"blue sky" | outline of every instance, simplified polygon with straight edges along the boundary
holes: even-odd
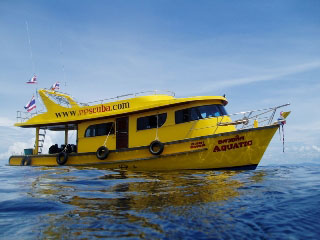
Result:
[[[24,83],[36,72],[39,82],[38,87],[48,87],[56,81],[64,82],[62,91],[68,92],[81,101],[90,101],[127,93],[154,89],[171,90],[179,97],[202,95],[219,95],[226,94],[229,101],[227,108],[229,113],[275,106],[290,102],[292,112],[285,127],[286,153],[282,154],[282,146],[278,136],[275,136],[263,160],[262,164],[320,162],[320,114],[318,108],[320,101],[320,0],[298,1],[293,0],[273,1],[244,0],[240,1],[190,1],[186,0],[110,1],[19,1],[1,0],[0,6],[0,79],[3,86],[0,90],[1,109],[0,120],[0,159],[6,163],[9,153],[32,144],[33,131],[13,127],[17,110],[21,110],[32,95],[34,88]],[[33,59],[31,60],[26,25],[28,21]],[[54,142],[56,137],[52,135],[49,143]]]

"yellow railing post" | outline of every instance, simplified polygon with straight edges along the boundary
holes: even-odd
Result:
[[[37,155],[38,155],[39,147],[39,135],[40,127],[36,127],[36,132],[35,145],[34,154]]]
[[[65,144],[67,147],[68,141],[68,125],[65,125]]]

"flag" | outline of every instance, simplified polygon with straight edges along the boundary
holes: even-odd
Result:
[[[57,82],[52,85],[51,90],[56,91],[54,90],[59,90],[60,88],[60,84],[61,83]]]
[[[35,108],[36,108],[35,100],[34,95],[31,100],[28,102],[24,108],[29,112],[33,110]]]
[[[31,84],[37,83],[37,78],[35,74],[31,79],[26,82],[26,83]]]

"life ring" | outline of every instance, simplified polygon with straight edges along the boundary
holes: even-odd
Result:
[[[107,158],[109,154],[109,149],[107,147],[103,146],[102,146],[98,148],[96,152],[96,155],[98,159],[103,160]]]
[[[21,160],[21,166],[27,166],[31,165],[31,161],[32,161],[30,157],[27,156],[25,157]]]
[[[64,152],[60,152],[57,156],[56,160],[59,165],[63,165],[67,162],[68,158],[68,153]]]
[[[159,155],[163,152],[164,148],[164,144],[161,142],[157,140],[154,140],[149,146],[149,150],[151,154],[155,155]]]

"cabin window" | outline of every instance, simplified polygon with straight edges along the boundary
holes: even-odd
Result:
[[[179,110],[175,112],[175,120],[176,124],[202,119],[213,117],[224,116],[222,115],[227,115],[227,113],[225,109],[222,105],[217,105],[213,104],[215,105],[209,105],[201,106],[190,108]]]
[[[143,130],[148,129],[157,128],[157,121],[158,123],[158,127],[161,127],[165,122],[167,118],[167,113],[163,113],[161,114],[155,115],[143,117],[138,118],[137,121],[137,130]]]
[[[85,133],[85,137],[89,137],[102,136],[110,134],[114,134],[114,124],[113,122],[109,122],[109,123],[98,124],[89,126],[86,130]]]

